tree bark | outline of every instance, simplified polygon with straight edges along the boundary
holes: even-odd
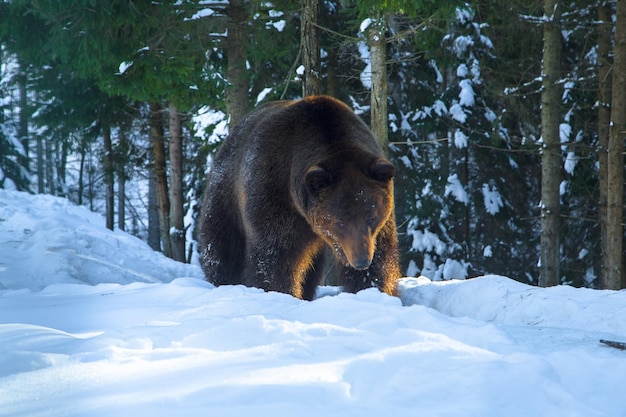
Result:
[[[544,0],[544,38],[542,78],[543,91],[541,95],[542,113],[542,137],[543,141],[542,158],[541,205],[541,261],[539,285],[543,287],[558,285],[560,281],[560,189],[561,165],[560,142],[560,109],[561,93],[559,85],[561,37],[559,24],[560,20],[560,8],[557,0]]]
[[[170,237],[170,204],[168,190],[165,143],[163,127],[162,110],[161,105],[153,102],[150,106],[150,114],[151,138],[153,146],[154,158],[154,167],[157,199],[159,212],[159,221],[161,240],[161,247],[162,251],[167,257],[171,257],[172,251]]]
[[[371,24],[368,30],[368,45],[370,50],[371,68],[371,119],[370,123],[372,131],[384,153],[388,156],[388,125],[387,102],[387,82],[386,55],[385,18],[380,18]]]
[[[246,41],[247,37],[247,23],[245,7],[243,0],[231,0],[226,11],[228,20],[227,21],[226,53],[227,55],[227,80],[229,84],[226,94],[226,100],[227,110],[230,117],[229,125],[231,128],[241,121],[248,111],[248,81],[246,65],[247,65]]]
[[[160,238],[160,223],[158,202],[156,188],[156,177],[154,168],[154,164],[151,164],[149,168],[148,195],[148,244],[154,251],[161,251]],[[154,155],[153,146],[151,146],[149,150],[149,157],[151,161],[154,161]]]
[[[61,142],[56,142],[57,149],[56,154],[57,154],[56,165],[56,175],[57,195],[63,196],[67,196],[67,185],[66,181],[67,165],[67,160],[69,155],[70,149],[70,145],[68,141]]]
[[[301,43],[303,55],[303,64],[305,71],[302,85],[303,89],[303,97],[315,95],[320,95],[322,92],[321,73],[320,50],[320,41],[319,30],[317,26],[320,5],[319,0],[302,0],[302,8]]]
[[[27,76],[25,70],[24,72],[18,76],[18,80],[20,99],[20,109],[19,120],[18,137],[24,149],[24,154],[19,154],[19,165],[24,168],[30,173],[29,141],[28,124],[29,115],[27,91],[26,87],[27,81]]]
[[[104,147],[103,164],[104,172],[105,194],[106,212],[105,216],[106,222],[106,227],[112,231],[114,227],[114,174],[113,153],[111,137],[111,128],[106,122],[103,126],[103,137]]]
[[[80,154],[79,174],[78,181],[78,205],[83,205],[84,183],[85,160],[86,158],[86,149],[83,143],[84,139],[81,137],[81,145],[79,150]]]
[[[127,141],[124,129],[120,126],[118,139],[119,141],[119,151],[124,154],[119,156],[117,163],[118,196],[118,226],[120,230],[125,231],[125,191],[126,173],[125,173],[127,158]]]
[[[55,195],[56,188],[54,178],[53,145],[52,141],[45,141],[45,178],[47,193],[53,195]]]
[[[44,173],[45,169],[44,158],[44,148],[43,139],[41,135],[37,135],[37,166],[38,188],[38,193],[41,194],[45,193],[45,178]]]
[[[171,230],[170,235],[172,250],[172,258],[180,262],[186,262],[185,251],[184,205],[183,184],[183,150],[182,123],[179,111],[173,103],[169,103],[169,120],[170,140],[169,145],[170,161],[170,187],[171,209]]]
[[[626,0],[617,0],[617,16],[615,24],[615,36],[610,129],[609,136],[607,171],[607,229],[606,256],[604,261],[603,288],[616,290],[623,288],[622,278],[623,264],[623,233],[624,183],[624,141],[626,134]]]
[[[601,232],[601,260],[602,264],[599,285],[603,286],[603,276],[607,274],[603,267],[607,252],[607,240],[608,236],[607,221],[608,181],[608,160],[609,130],[611,115],[611,72],[612,62],[611,58],[612,46],[612,32],[611,7],[605,3],[600,3],[598,7],[598,90],[598,107],[599,175],[599,217]]]

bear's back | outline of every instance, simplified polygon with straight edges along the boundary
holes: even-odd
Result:
[[[294,101],[276,101],[265,104],[254,110],[235,127],[226,142],[231,142],[233,146],[243,146],[279,148],[283,154],[304,146],[304,150],[309,151],[318,146],[326,147],[359,148],[377,154],[381,154],[380,149],[369,129],[361,119],[345,104],[328,96],[313,96]],[[233,142],[246,142],[239,145]]]

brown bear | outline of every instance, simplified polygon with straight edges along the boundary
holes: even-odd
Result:
[[[394,167],[384,156],[369,128],[343,103],[327,96],[314,96],[295,101],[277,101],[260,106],[235,127],[212,162],[198,223],[200,262],[208,280],[215,285],[242,284],[285,293],[307,300],[314,299],[316,287],[322,282],[326,247],[331,246],[338,261],[344,291],[353,292],[374,286],[389,294],[395,294],[397,280],[400,276],[393,198]]]

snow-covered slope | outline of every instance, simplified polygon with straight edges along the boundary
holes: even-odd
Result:
[[[311,302],[249,288],[228,286],[216,288],[202,280],[199,266],[173,263],[128,234],[105,230],[102,218],[63,200],[0,190],[0,415],[5,416],[317,416],[626,416],[626,399],[622,392],[626,369],[626,352],[601,345],[599,339],[626,341],[626,292],[600,291],[562,287],[547,289],[532,288],[503,277],[489,276],[471,280],[436,283],[423,278],[408,278],[402,281],[402,301],[374,290],[323,297]]]
[[[170,261],[160,253],[156,253],[144,242],[123,232],[111,232],[103,228],[105,224],[101,216],[82,207],[74,205],[66,200],[46,195],[36,195],[0,190],[0,289],[15,289],[26,288],[38,291],[51,284],[64,283],[84,283],[93,285],[101,283],[168,282],[177,277],[185,276],[202,277],[200,269]]]

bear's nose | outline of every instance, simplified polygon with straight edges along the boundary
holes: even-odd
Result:
[[[370,264],[370,260],[366,258],[364,259],[359,259],[354,261],[353,266],[355,269],[360,270],[364,270],[369,268]]]

